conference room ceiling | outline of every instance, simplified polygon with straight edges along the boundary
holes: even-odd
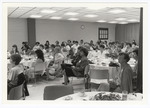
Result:
[[[116,23],[120,24],[124,24],[131,23],[139,22],[140,18],[140,8],[124,7],[115,7],[95,8],[79,7],[9,7],[8,9],[8,13],[7,13],[9,18],[32,18],[43,19],[60,20],[78,21],[89,22],[93,22],[108,23],[112,23],[116,24]]]

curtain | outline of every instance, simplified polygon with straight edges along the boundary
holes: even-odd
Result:
[[[115,36],[116,39],[114,40],[121,42],[127,42],[125,41],[129,42],[132,42],[134,39],[138,45],[139,43],[139,25],[141,24],[137,23],[133,23],[131,24],[116,24],[116,30],[115,28],[116,38]]]
[[[143,8],[141,8],[140,11],[140,27],[139,31],[140,29],[139,34],[139,49],[138,58],[139,56],[138,61],[138,66],[137,81],[137,92],[141,92],[142,94],[143,90]]]

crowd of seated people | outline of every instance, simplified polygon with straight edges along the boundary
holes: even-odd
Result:
[[[124,56],[125,56],[125,60],[126,62],[129,60],[126,60],[126,55],[124,53],[135,59],[136,61],[136,65],[134,71],[136,73],[135,76],[137,74],[138,52],[138,47],[135,41],[134,41],[131,43],[127,42],[123,42],[123,43],[117,41],[115,42],[111,42],[107,43],[107,41],[104,41],[98,40],[95,44],[92,39],[90,42],[85,42],[81,38],[80,43],[77,41],[70,41],[72,40],[63,41],[60,45],[60,43],[58,40],[54,43],[56,44],[49,44],[51,43],[47,40],[44,45],[39,42],[36,42],[34,47],[32,48],[25,42],[22,43],[21,53],[19,53],[17,46],[18,45],[13,45],[12,52],[11,50],[10,54],[27,54],[29,55],[33,53],[31,52],[35,52],[32,54],[36,54],[37,57],[36,62],[43,62],[45,61],[45,57],[51,57],[53,58],[50,62],[46,70],[46,74],[48,79],[49,79],[51,75],[54,76],[56,76],[61,73],[64,77],[64,83],[66,86],[69,82],[69,81],[68,77],[73,76],[84,76],[83,71],[86,65],[87,65],[92,62],[88,60],[91,56],[95,56],[95,54],[98,58],[102,58],[105,59],[105,57],[111,57],[116,59],[122,55],[119,55],[123,53],[123,57]],[[69,58],[70,59],[72,59],[72,65],[64,63],[64,60]],[[122,63],[118,60],[120,64]]]

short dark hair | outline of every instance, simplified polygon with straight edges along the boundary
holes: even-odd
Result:
[[[82,46],[79,46],[78,49],[79,50],[83,48]]]
[[[38,45],[41,43],[39,42],[34,43],[37,45]]]
[[[51,47],[55,48],[55,45],[53,44],[51,44]]]
[[[129,44],[130,48],[132,46],[131,43],[127,43],[128,46]]]
[[[44,63],[44,57],[43,51],[42,51],[39,49],[38,49],[34,52],[37,54],[37,58],[42,59]]]
[[[129,55],[126,53],[119,53],[119,57],[120,56],[124,55],[124,59],[125,59],[127,63],[130,59]]]
[[[101,46],[99,47],[104,49],[106,47],[103,45],[99,45]]]
[[[45,46],[45,49],[49,49],[49,46]]]
[[[25,42],[22,42],[22,44],[25,44]]]
[[[42,44],[40,44],[40,48],[41,46],[44,50],[44,45]]]
[[[132,44],[137,45],[136,42],[132,42]]]
[[[15,65],[18,65],[19,64],[21,60],[21,56],[18,54],[12,54],[10,58],[11,58],[14,63],[15,61]]]
[[[138,55],[138,48],[137,48],[133,50],[133,53],[136,53],[137,57]]]
[[[55,41],[55,43],[59,45],[59,41]]]
[[[88,50],[85,48],[83,47],[79,50],[83,52],[86,57],[88,56]]]
[[[65,47],[65,44],[63,43],[60,45],[63,47]]]
[[[17,47],[17,45],[15,44],[11,47]]]

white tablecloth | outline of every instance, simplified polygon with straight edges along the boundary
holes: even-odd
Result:
[[[24,65],[25,66],[30,67],[28,68],[32,67],[32,64],[35,63],[35,59],[31,58],[32,59],[26,59],[28,58],[25,59],[23,58],[20,63]],[[52,59],[50,58],[45,58],[46,67],[47,65],[48,67],[48,65]],[[8,58],[7,63],[8,68],[11,68],[10,60]]]
[[[121,69],[119,68],[121,67],[109,67],[108,65],[104,66],[95,64],[90,64],[90,69],[92,72],[92,69],[99,70],[108,70],[109,74],[109,79],[114,79],[118,76]]]
[[[65,100],[74,101],[78,101],[76,100],[83,101],[90,101],[91,99],[92,98],[97,94],[101,92],[94,91],[92,92],[85,92],[85,93],[84,97],[81,92],[76,93],[69,95],[61,97],[55,100],[58,101],[67,101]],[[143,99],[143,95],[140,93],[133,93],[135,94],[132,93],[127,95],[127,100],[142,100]],[[115,94],[119,94],[119,95],[122,99],[122,94],[120,93],[113,93]],[[106,94],[110,94],[110,92],[103,92]]]

